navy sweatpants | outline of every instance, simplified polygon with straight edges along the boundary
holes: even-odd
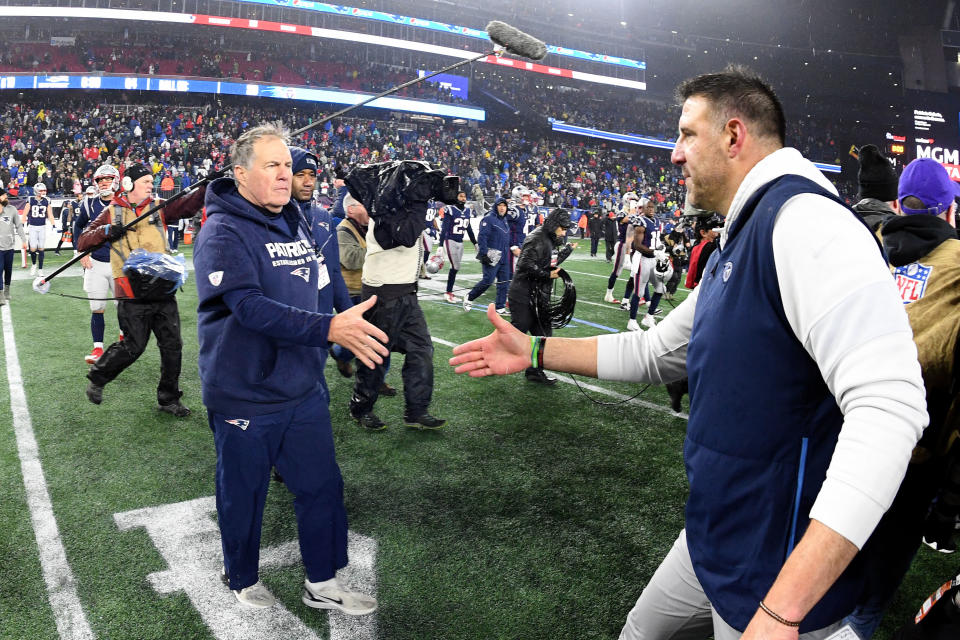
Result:
[[[238,590],[257,583],[262,520],[272,465],[276,468],[294,497],[294,507],[298,528],[300,548],[308,579],[312,582],[328,580],[347,564],[347,521],[343,498],[343,480],[336,461],[328,405],[328,392],[324,389],[308,397],[294,408],[278,412],[254,416],[219,414],[208,411],[209,424],[214,433],[217,456],[216,475],[216,501],[224,558],[231,589]]]

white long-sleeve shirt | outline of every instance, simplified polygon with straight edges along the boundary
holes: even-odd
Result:
[[[772,240],[776,270],[785,315],[795,335],[816,363],[845,418],[827,475],[810,515],[861,548],[897,493],[913,449],[927,423],[924,385],[908,319],[888,268],[867,228],[838,204],[813,194],[800,194],[784,204],[775,222]],[[667,382],[686,376],[686,351],[692,329],[699,288],[652,330],[598,337],[597,372],[600,379]],[[794,148],[783,148],[767,156],[748,173],[733,199],[720,240],[721,250],[726,243],[727,231],[751,195],[764,184],[784,174],[805,176],[835,194],[834,186]]]

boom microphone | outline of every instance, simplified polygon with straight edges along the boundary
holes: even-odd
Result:
[[[544,58],[547,52],[546,44],[530,35],[519,30],[501,21],[490,21],[485,29],[491,41],[505,49],[509,53],[534,60],[540,60]]]

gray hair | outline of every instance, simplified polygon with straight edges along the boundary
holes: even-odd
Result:
[[[258,125],[245,131],[235,142],[231,148],[230,154],[231,164],[235,166],[241,166],[247,169],[252,168],[254,155],[253,150],[255,143],[264,138],[280,138],[285,144],[289,144],[289,131],[279,122]]]
[[[350,206],[362,204],[351,195],[349,191],[344,195],[343,202],[344,211],[348,210]]]

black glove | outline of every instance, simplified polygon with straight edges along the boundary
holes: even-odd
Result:
[[[117,241],[121,239],[125,233],[123,229],[122,225],[116,225],[110,224],[107,231],[105,235],[107,241],[112,243]]]
[[[484,254],[478,255],[478,259],[481,263],[482,264],[486,266],[492,266],[492,262],[488,255]]]

